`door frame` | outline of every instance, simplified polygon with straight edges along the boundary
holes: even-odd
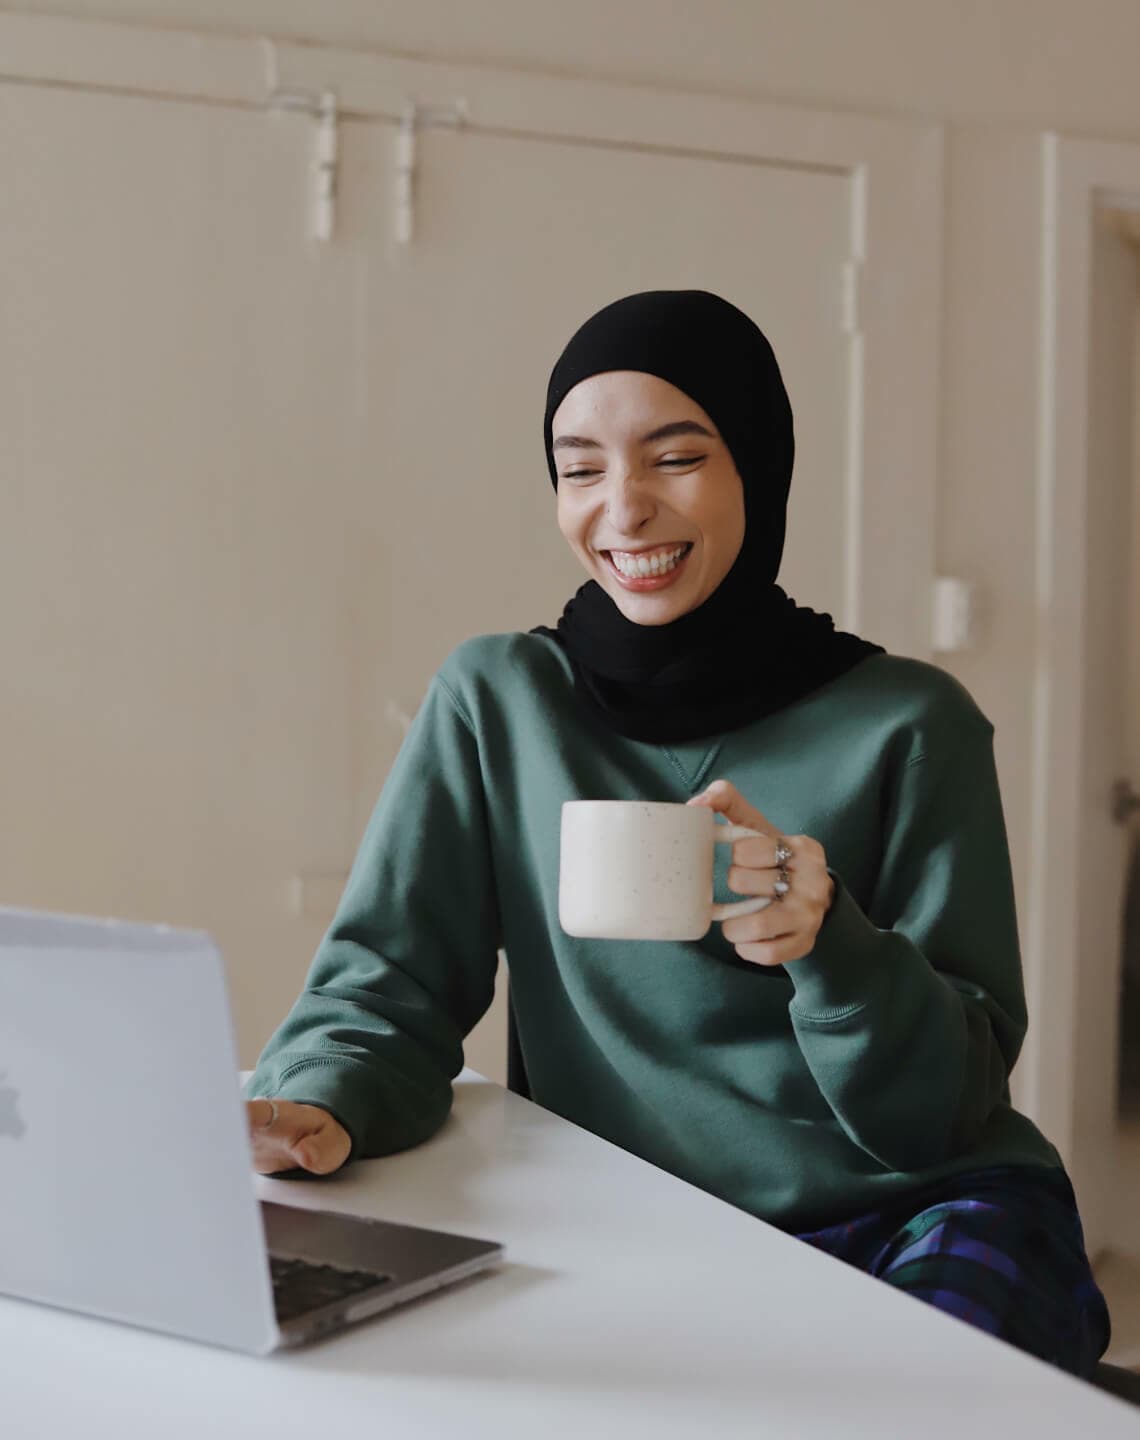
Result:
[[[1067,1158],[1073,1154],[1077,1120],[1075,1080],[1083,1060],[1078,1039],[1077,1017],[1085,985],[1104,983],[1104,974],[1080,961],[1080,898],[1076,885],[1056,882],[1072,872],[1072,859],[1082,843],[1084,822],[1081,783],[1085,714],[1085,587],[1089,566],[1088,499],[1089,377],[1093,272],[1093,228],[1097,207],[1127,199],[1132,207],[1140,203],[1140,145],[1071,139],[1050,132],[1042,137],[1042,235],[1036,505],[1036,613],[1029,876],[1027,895],[1027,991],[1032,1021],[1019,1070],[1020,1100]],[[1103,1237],[1089,1236],[1091,1251]]]
[[[818,169],[848,177],[851,189],[850,261],[836,278],[836,319],[850,337],[852,402],[846,482],[847,545],[844,608],[836,620],[901,654],[930,659],[939,401],[943,249],[943,131],[940,125],[493,67],[440,63],[271,38],[7,12],[0,15],[0,80],[271,110],[274,97],[334,95],[342,121],[398,126],[410,103],[447,108],[460,101],[470,131],[593,146],[630,148],[748,163]]]

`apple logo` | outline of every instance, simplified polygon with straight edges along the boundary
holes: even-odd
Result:
[[[0,1083],[0,1137],[9,1136],[19,1140],[25,1132],[25,1124],[18,1111],[19,1092],[14,1088]],[[0,1082],[4,1081],[6,1072],[0,1072]]]

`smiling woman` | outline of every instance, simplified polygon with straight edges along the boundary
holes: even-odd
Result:
[[[562,533],[588,576],[552,630],[478,637],[459,647],[439,671],[380,796],[335,920],[315,958],[306,989],[265,1050],[250,1086],[250,1119],[259,1167],[327,1173],[349,1156],[379,1155],[424,1141],[445,1120],[468,1033],[491,1002],[497,951],[505,947],[526,1079],[536,1102],[882,1280],[1076,1373],[1090,1375],[1109,1338],[1107,1310],[1089,1269],[1072,1189],[1054,1147],[1011,1105],[1008,1078],[1027,1026],[1011,875],[989,723],[960,684],[934,666],[892,655],[794,602],[778,585],[794,450],[791,408],[772,349],[754,322],[725,300],[698,290],[631,295],[598,312],[570,339],[549,380],[545,419],[546,458]],[[567,934],[559,925],[560,810],[574,799],[703,805],[738,826],[722,888],[766,903],[733,908],[700,940],[608,940]],[[624,871],[618,887],[635,908],[650,904]]]
[[[745,532],[743,488],[731,454],[704,411],[668,381],[641,372],[617,371],[591,377],[575,386],[555,413],[552,449],[558,460],[558,523],[574,553],[631,622],[643,625],[665,625],[705,602],[720,585],[739,555]],[[679,417],[653,424],[663,414]]]

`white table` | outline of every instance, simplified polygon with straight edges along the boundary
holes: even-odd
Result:
[[[1140,1435],[1138,1411],[906,1297],[466,1071],[452,1118],[435,1139],[410,1153],[356,1165],[325,1181],[257,1181],[263,1197],[451,1229],[506,1241],[505,1267],[304,1350],[259,1360],[14,1301],[0,1301],[0,1434],[6,1439],[220,1440],[231,1435],[346,1439],[402,1437],[536,1437],[540,1440],[735,1436],[930,1440],[1017,1434],[1042,1440]]]

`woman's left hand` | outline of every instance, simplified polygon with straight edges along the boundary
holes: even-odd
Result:
[[[735,842],[727,879],[731,890],[745,896],[775,896],[774,903],[754,914],[723,922],[723,934],[743,960],[767,966],[786,964],[809,954],[834,897],[834,881],[828,873],[824,847],[807,835],[784,836],[727,781],[718,779],[687,803],[711,808],[730,822],[763,832],[763,838],[747,838]],[[782,883],[776,852],[781,843],[792,853],[783,863],[788,875]],[[780,892],[779,884],[786,883],[786,891]]]

